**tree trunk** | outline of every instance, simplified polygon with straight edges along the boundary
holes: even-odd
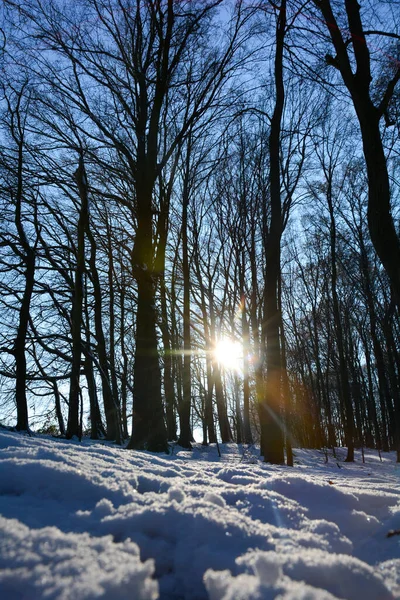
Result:
[[[213,375],[215,390],[217,409],[218,419],[220,430],[221,439],[222,443],[228,443],[232,441],[232,435],[231,428],[229,422],[227,413],[227,409],[222,382],[221,372],[219,367],[216,363],[213,366]]]
[[[227,412],[227,407],[223,389],[221,373],[220,368],[215,359],[212,366],[213,386],[215,386],[215,393],[219,426],[220,428],[221,442],[227,443],[232,441],[232,434]],[[216,336],[216,331],[215,314],[211,288],[209,288],[208,295],[210,310],[210,335],[215,344]]]
[[[82,156],[80,156],[78,168],[74,175],[78,186],[81,203],[79,214],[77,233],[77,250],[74,288],[71,317],[72,351],[72,362],[70,378],[69,407],[66,437],[71,438],[74,436],[80,437],[79,417],[80,377],[82,344],[81,335],[81,329],[83,305],[83,278],[85,270],[85,231],[87,226],[88,216],[88,201],[85,184],[86,178]]]
[[[264,461],[281,465],[284,461],[284,442],[281,418],[281,361],[279,331],[280,318],[278,300],[278,291],[280,272],[280,249],[283,224],[282,215],[280,181],[280,137],[285,95],[283,79],[283,55],[286,24],[286,0],[281,0],[276,30],[276,45],[274,71],[276,99],[274,112],[271,122],[269,141],[270,171],[270,191],[271,213],[266,252],[266,270],[264,299],[265,303],[265,316],[263,326],[265,331],[266,347],[266,376],[264,397],[260,407],[261,427],[261,453],[264,457]]]
[[[393,316],[395,306],[392,303],[385,315],[384,324],[384,330],[386,341],[388,360],[388,370],[394,406],[395,431],[394,438],[394,448],[397,454],[397,462],[400,462],[400,402],[399,379],[398,373],[396,371],[396,363],[395,356],[397,350],[393,334],[393,330],[391,320]]]
[[[337,290],[337,260],[336,237],[336,224],[334,212],[332,193],[332,173],[329,171],[327,185],[327,197],[330,220],[330,243],[331,265],[332,270],[331,285],[333,315],[339,363],[339,371],[338,376],[340,397],[341,403],[345,417],[344,427],[347,450],[346,462],[354,462],[354,417],[348,371],[345,353],[343,330],[340,312],[338,295]]]
[[[109,311],[109,358],[107,361],[107,352],[105,357],[107,368],[107,377],[109,388],[110,401],[108,410],[109,414],[108,419],[106,414],[108,439],[115,439],[117,443],[121,444],[121,411],[117,378],[115,354],[115,330],[116,326],[115,319],[115,303],[114,280],[114,257],[111,234],[110,225],[107,218],[108,271]],[[102,331],[101,312],[100,310],[99,327],[101,332]],[[101,297],[99,293],[98,304],[101,310]],[[104,340],[104,348],[106,351],[106,345]]]
[[[19,239],[23,249],[23,261],[25,265],[25,271],[24,273],[25,283],[23,295],[19,311],[19,318],[15,341],[14,340],[13,354],[15,359],[16,381],[16,386],[15,391],[16,395],[17,421],[16,429],[22,431],[29,431],[28,404],[27,405],[26,386],[27,368],[25,350],[30,312],[30,305],[34,287],[35,269],[35,249],[31,247],[26,235],[23,224],[22,207],[24,191],[23,184],[24,144],[23,132],[19,130],[17,172],[17,182],[15,216],[15,223]],[[16,111],[18,125],[20,122],[19,107]],[[18,105],[21,100],[23,91],[21,90]]]
[[[370,273],[370,266],[367,253],[361,231],[359,231],[359,239],[361,254],[361,270],[363,277],[363,289],[366,300],[370,324],[370,332],[375,360],[376,367],[378,378],[378,389],[380,404],[383,409],[382,418],[384,423],[386,420],[386,410],[385,406],[389,404],[391,400],[389,387],[386,374],[383,350],[378,335],[378,324],[373,291]],[[388,451],[389,449],[385,426],[383,434],[383,449]],[[378,430],[378,441],[380,437]]]
[[[17,422],[16,429],[20,431],[29,431],[28,409],[26,393],[26,373],[27,367],[26,363],[25,348],[28,326],[30,315],[30,304],[33,292],[35,267],[35,254],[33,250],[28,250],[25,259],[26,270],[25,271],[25,287],[19,313],[19,319],[17,333],[13,351],[15,359],[16,379],[16,390]]]
[[[59,427],[60,433],[63,437],[65,434],[65,429],[64,420],[62,412],[61,405],[60,393],[58,388],[57,381],[53,381],[53,389],[55,400],[55,409],[58,423]]]
[[[239,277],[239,281],[241,301],[241,319],[242,333],[243,355],[243,442],[246,444],[253,444],[250,422],[250,391],[249,356],[250,333],[249,324],[247,319],[246,310],[245,281],[244,282],[245,268],[245,261],[244,250],[240,254],[239,259],[241,263],[239,267],[240,271]]]
[[[121,262],[121,270],[120,303],[120,345],[122,358],[121,389],[121,415],[122,435],[125,440],[128,436],[127,402],[128,398],[128,357],[125,344],[125,316],[126,310],[125,306],[126,288],[126,284],[122,260]]]
[[[161,309],[161,328],[164,354],[163,361],[164,391],[165,391],[166,409],[167,435],[169,441],[175,441],[177,438],[177,434],[175,412],[175,405],[174,384],[172,376],[172,350],[171,337],[169,329],[167,306],[167,301],[164,275],[162,275],[160,285]]]
[[[211,339],[209,319],[206,303],[206,297],[203,279],[201,273],[199,261],[199,251],[198,240],[195,234],[194,238],[193,259],[197,277],[200,288],[200,304],[206,349],[206,371],[207,387],[205,401],[205,419],[208,435],[208,439],[210,443],[215,443],[217,439],[216,437],[213,410],[213,390],[214,384],[212,375],[211,352]],[[197,233],[196,223],[194,229]]]
[[[113,440],[120,444],[122,440],[120,424],[120,417],[118,407],[118,401],[114,394],[114,390],[111,384],[106,344],[103,328],[102,313],[102,303],[100,281],[97,268],[96,259],[97,247],[88,219],[86,232],[90,245],[90,253],[89,262],[91,277],[93,285],[94,305],[95,337],[96,337],[100,374],[102,385],[102,391],[106,421],[107,440]],[[110,338],[110,346],[115,342]],[[114,322],[111,327],[114,328]]]
[[[190,138],[189,136],[186,162],[186,166],[183,189],[182,208],[182,258],[183,292],[183,347],[184,351],[183,362],[183,392],[182,403],[179,408],[180,433],[178,442],[182,447],[190,449],[191,445],[192,436],[190,424],[191,398],[191,333],[190,310],[190,273],[188,243],[188,217],[189,195],[188,183],[190,159]]]
[[[132,271],[137,283],[136,343],[134,369],[133,429],[128,448],[135,449],[144,449],[157,452],[168,452],[167,436],[161,392],[161,374],[159,360],[156,320],[155,273],[153,267],[154,255],[153,238],[152,205],[153,178],[147,173],[149,166],[144,158],[142,163],[138,161],[136,186],[137,204],[137,226],[135,242],[132,254]]]

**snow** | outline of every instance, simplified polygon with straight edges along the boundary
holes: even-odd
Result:
[[[338,460],[330,456],[327,465],[321,451],[295,450],[295,468],[271,466],[261,462],[256,448],[243,448],[234,444],[222,445],[220,458],[214,445],[206,449],[197,444],[191,453],[175,446],[171,456],[125,450],[107,443],[68,441],[42,436],[29,437],[0,428],[0,598],[7,600],[71,599],[196,600],[333,600],[388,600],[400,597],[400,535],[386,536],[390,531],[400,529],[400,465],[395,462],[395,455],[366,451],[364,465],[358,453],[354,465],[342,462],[346,452],[340,448]]]

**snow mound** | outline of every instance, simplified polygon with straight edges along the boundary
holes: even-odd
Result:
[[[41,598],[63,600],[110,598],[121,600],[132,597],[138,600],[154,600],[159,597],[157,582],[153,580],[154,562],[150,559],[144,563],[140,562],[138,546],[129,540],[116,545],[111,536],[94,538],[86,533],[80,534],[64,533],[55,527],[32,530],[15,520],[10,520],[0,517],[0,587],[3,599],[22,598],[33,600]]]
[[[84,600],[88,599],[233,600],[392,600],[400,597],[400,535],[387,536],[388,531],[400,529],[400,471],[393,454],[382,455],[382,462],[373,451],[365,451],[366,463],[362,463],[357,453],[355,464],[338,464],[336,459],[325,464],[325,457],[316,451],[296,450],[295,468],[267,466],[253,453],[251,463],[243,461],[243,451],[235,444],[220,445],[221,458],[212,446],[208,450],[196,445],[191,453],[175,447],[173,456],[129,451],[104,443],[57,440],[43,436],[30,437],[0,430],[0,598],[7,600]]]

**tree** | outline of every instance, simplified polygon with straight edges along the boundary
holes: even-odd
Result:
[[[30,313],[31,302],[34,289],[37,240],[31,235],[32,225],[27,218],[27,210],[32,213],[29,218],[35,220],[37,216],[34,190],[28,186],[26,124],[28,118],[30,97],[29,82],[26,80],[21,82],[11,82],[2,84],[3,101],[5,106],[2,117],[2,123],[6,128],[5,134],[9,136],[12,145],[8,148],[4,146],[0,155],[2,174],[2,195],[6,194],[14,210],[13,223],[15,230],[15,236],[9,235],[1,239],[1,246],[10,248],[15,254],[23,269],[23,277],[24,283],[19,304],[17,328],[13,348],[6,351],[13,356],[15,361],[15,393],[17,412],[17,430],[30,431],[29,425],[27,395],[27,369],[26,350]]]
[[[24,17],[23,28],[48,49],[52,57],[39,56],[33,47],[29,48],[37,78],[64,102],[72,114],[86,117],[77,126],[86,138],[102,148],[96,155],[111,151],[118,159],[126,178],[132,182],[135,197],[128,200],[136,226],[136,233],[131,256],[131,264],[137,290],[137,307],[134,373],[134,427],[129,447],[167,450],[164,420],[158,347],[156,291],[160,268],[157,252],[157,222],[160,214],[157,208],[156,183],[160,174],[166,167],[190,129],[218,100],[222,85],[236,67],[234,57],[247,35],[244,26],[246,20],[239,7],[233,19],[229,35],[222,48],[210,43],[213,13],[222,0],[176,7],[174,1],[137,3],[85,0],[85,18],[52,2],[45,5],[35,0],[28,0],[18,5],[19,14]],[[55,65],[56,55],[65,67],[61,72]],[[182,97],[181,90],[187,90],[190,101]],[[197,51],[196,45],[204,48],[205,56]]]
[[[400,79],[400,66],[393,61],[392,72],[384,83],[381,79],[376,80],[372,86],[373,81],[370,52],[367,40],[367,36],[391,36],[388,32],[366,30],[360,12],[361,7],[358,0],[345,0],[343,4],[348,24],[342,28],[335,16],[332,2],[328,0],[313,0],[314,4],[322,15],[325,26],[335,51],[336,55],[326,54],[326,62],[338,70],[351,98],[359,123],[368,178],[368,220],[370,236],[376,251],[387,273],[396,296],[397,302],[400,303],[400,242],[393,220],[391,210],[391,195],[388,171],[380,124],[384,116],[386,125],[390,125],[389,108],[396,86]],[[349,39],[345,38],[345,32],[349,33]],[[394,38],[400,38],[393,33]]]
[[[338,354],[339,370],[339,382],[340,400],[344,410],[345,418],[345,437],[347,448],[346,462],[354,462],[354,416],[350,386],[348,364],[346,357],[343,324],[338,293],[338,272],[336,209],[335,202],[341,191],[341,184],[334,186],[334,179],[341,161],[341,153],[344,136],[333,135],[330,143],[325,126],[327,125],[328,115],[326,115],[323,127],[322,139],[315,148],[324,177],[322,185],[322,190],[327,203],[329,218],[329,239],[331,274],[331,293],[333,318]],[[330,125],[333,131],[332,123]]]

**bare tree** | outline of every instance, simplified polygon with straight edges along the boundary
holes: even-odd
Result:
[[[398,303],[400,303],[400,241],[395,228],[391,211],[391,194],[389,177],[381,130],[381,121],[384,117],[387,126],[393,124],[390,115],[390,104],[400,77],[400,67],[396,59],[386,58],[391,63],[388,68],[380,66],[388,73],[382,80],[382,72],[374,82],[368,41],[371,36],[392,37],[400,41],[400,36],[394,33],[369,29],[363,22],[360,12],[361,7],[358,0],[345,0],[340,3],[348,22],[342,25],[336,17],[334,4],[329,0],[314,0],[313,3],[323,18],[325,28],[336,54],[326,53],[326,62],[338,70],[351,98],[357,117],[361,134],[368,179],[368,221],[370,235],[376,251],[387,273],[394,290]]]

